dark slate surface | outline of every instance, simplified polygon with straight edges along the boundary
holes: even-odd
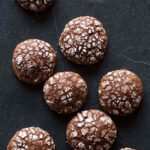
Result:
[[[14,0],[1,0],[0,11],[0,150],[6,150],[6,145],[15,132],[23,127],[38,126],[49,132],[53,135],[58,150],[70,150],[69,146],[66,144],[65,133],[66,126],[68,122],[73,115],[64,117],[59,115],[49,110],[43,99],[42,86],[34,87],[27,85],[19,81],[12,72],[11,64],[12,54],[17,43],[29,38],[38,38],[50,42],[58,52],[58,58],[56,72],[61,71],[66,71],[70,70],[80,73],[88,83],[89,89],[88,99],[86,105],[81,109],[97,108],[101,110],[98,100],[97,88],[99,79],[107,72],[115,69],[126,68],[138,74],[143,81],[144,87],[144,98],[140,109],[132,115],[123,118],[113,117],[114,120],[118,128],[118,137],[112,149],[113,150],[118,150],[122,147],[127,146],[135,148],[138,150],[146,150],[150,149],[150,96],[149,92],[150,86],[150,10],[150,4],[149,0],[56,0],[55,5],[50,9],[44,13],[38,14],[27,12],[19,7]],[[103,22],[109,36],[108,54],[102,62],[91,66],[79,66],[69,63],[63,56],[58,45],[58,39],[66,23],[70,20],[81,15],[90,15],[96,17]]]

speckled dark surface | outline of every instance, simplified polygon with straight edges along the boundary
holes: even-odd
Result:
[[[22,128],[32,126],[38,126],[49,132],[53,135],[58,150],[68,150],[71,148],[66,144],[65,133],[66,125],[73,115],[64,117],[57,114],[49,110],[43,99],[42,85],[36,87],[27,85],[18,80],[13,73],[11,65],[12,54],[15,47],[20,42],[29,38],[37,38],[50,42],[58,52],[58,56],[56,72],[61,71],[66,71],[71,70],[79,73],[84,77],[87,82],[89,87],[88,100],[82,110],[93,108],[97,108],[101,110],[98,99],[98,94],[97,92],[99,79],[107,72],[115,69],[126,68],[138,74],[142,79],[144,86],[144,98],[140,109],[132,115],[123,118],[113,117],[114,122],[115,121],[118,128],[118,137],[112,149],[113,150],[118,150],[122,147],[132,147],[138,150],[146,150],[150,149],[150,97],[150,45],[150,4],[149,0],[56,0],[54,6],[45,12],[40,14],[36,14],[28,12],[19,7],[14,0],[2,0],[0,7],[0,150],[6,150],[6,146],[10,139],[16,131]],[[67,61],[61,53],[58,44],[58,39],[66,23],[70,20],[81,15],[90,15],[96,17],[104,23],[107,32],[109,36],[108,54],[102,62],[91,66],[82,66],[74,65]]]

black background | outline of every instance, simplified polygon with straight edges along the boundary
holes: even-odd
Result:
[[[1,0],[0,7],[0,150],[6,150],[6,146],[10,139],[16,131],[22,128],[32,126],[38,126],[49,132],[53,137],[57,147],[57,150],[69,150],[70,148],[65,139],[65,130],[68,122],[74,114],[70,116],[60,116],[50,110],[43,100],[42,84],[36,87],[25,84],[18,80],[13,73],[11,65],[12,54],[15,47],[20,42],[30,38],[37,38],[47,41],[52,44],[58,53],[57,65],[56,72],[61,71],[66,71],[71,70],[79,73],[84,77],[87,82],[89,87],[88,100],[82,110],[93,108],[101,109],[99,104],[97,91],[100,78],[109,71],[117,69],[126,68],[138,74],[142,79],[144,86],[144,96],[142,104],[139,110],[130,116],[124,117],[112,117],[118,128],[118,137],[112,149],[113,150],[118,150],[122,147],[132,147],[138,150],[146,150],[150,149],[150,96],[149,92],[150,86],[150,10],[150,0],[56,0],[55,5],[44,13],[36,14],[26,11],[18,6],[14,0]],[[88,15],[96,17],[104,23],[109,38],[108,53],[104,60],[96,65],[88,66],[80,66],[72,64],[65,59],[61,53],[58,44],[59,37],[66,23],[72,19],[82,15]]]

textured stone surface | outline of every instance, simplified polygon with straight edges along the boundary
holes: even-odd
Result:
[[[83,78],[78,74],[73,72],[59,72],[61,73],[56,73],[54,76],[50,77],[48,81],[45,83],[43,91],[44,91],[44,95],[46,102],[52,110],[56,111],[56,112],[61,114],[62,113],[66,114],[74,112],[80,109],[80,107],[84,104],[86,95],[87,95],[87,85]]]
[[[115,140],[117,131],[116,128],[116,127],[111,118],[104,113],[98,110],[96,110],[92,109],[94,110],[82,111],[82,112],[77,114],[69,123],[67,128],[66,133],[68,141],[71,146],[73,150],[109,150]]]
[[[36,12],[40,12],[46,10],[51,4],[52,6],[52,4],[54,0],[17,0],[17,1],[20,5],[22,7],[26,9],[27,10],[33,11]]]
[[[40,40],[34,39],[30,39],[18,44],[14,51],[12,63],[13,67],[13,69],[18,78],[23,81],[27,83],[34,84],[36,84],[44,82],[46,80],[53,74],[56,62],[56,55],[54,50],[50,44],[46,42]]]
[[[60,46],[63,53],[66,58],[71,61],[75,63],[80,64],[88,65],[96,63],[104,57],[105,51],[107,44],[107,39],[106,32],[104,28],[102,23],[95,18],[94,17],[86,16],[81,16],[83,17],[79,17],[72,20],[66,25],[64,30],[60,38]]]
[[[120,69],[122,70],[118,70],[110,72],[109,72],[105,75],[103,77],[100,82],[99,87],[99,96],[100,102],[105,111],[106,111],[111,114],[118,115],[124,115],[132,113],[137,107],[139,107],[142,98],[143,92],[143,86],[141,81],[139,77],[135,74],[134,73],[124,69]]]
[[[55,145],[53,140],[51,136],[45,131],[37,127],[28,127],[30,128],[25,128],[17,132],[12,138],[9,143],[7,147],[7,150],[55,150]]]

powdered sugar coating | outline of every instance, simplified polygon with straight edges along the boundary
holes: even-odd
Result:
[[[16,49],[14,51],[12,63],[13,67],[13,69],[18,78],[26,83],[35,84],[41,83],[45,81],[53,74],[56,63],[56,55],[55,51],[52,46],[48,43],[41,40],[33,39],[29,39],[17,45]]]
[[[81,111],[83,112],[79,113],[69,122],[66,132],[67,139],[73,150],[109,150],[115,140],[117,131],[116,127],[114,123],[110,117],[103,112],[102,112],[98,110],[90,109],[92,110]]]
[[[140,104],[142,98],[143,92],[143,88],[142,83],[140,79],[137,75],[130,71],[123,69],[119,70],[118,70],[110,72],[103,76],[103,77],[100,82],[99,87],[99,96],[100,102],[105,111],[106,111],[110,114],[119,115],[125,115],[133,112]]]
[[[75,63],[80,64],[88,65],[96,63],[104,57],[105,51],[107,44],[107,39],[106,32],[101,22],[96,19],[96,18],[88,16],[81,16],[83,17],[79,17],[72,20],[66,25],[64,30],[60,37],[60,41],[59,41],[62,52],[67,59]]]
[[[45,131],[37,127],[30,127],[28,128],[24,128],[16,133],[12,138],[9,143],[7,147],[7,150],[55,150],[55,145],[53,140],[51,136]]]
[[[135,150],[137,149],[127,148],[122,148],[119,150]]]
[[[49,80],[45,83],[43,91],[44,91],[44,95],[46,102],[52,110],[56,111],[58,113],[63,114],[61,113],[66,114],[74,112],[80,109],[80,107],[84,104],[86,95],[87,95],[87,85],[83,78],[78,74],[73,72],[61,72],[57,73],[53,76],[49,78]]]
[[[51,4],[52,6],[52,4],[54,0],[17,0],[17,1],[20,5],[22,7],[26,9],[27,10],[33,11],[36,12],[40,12],[46,10]]]

